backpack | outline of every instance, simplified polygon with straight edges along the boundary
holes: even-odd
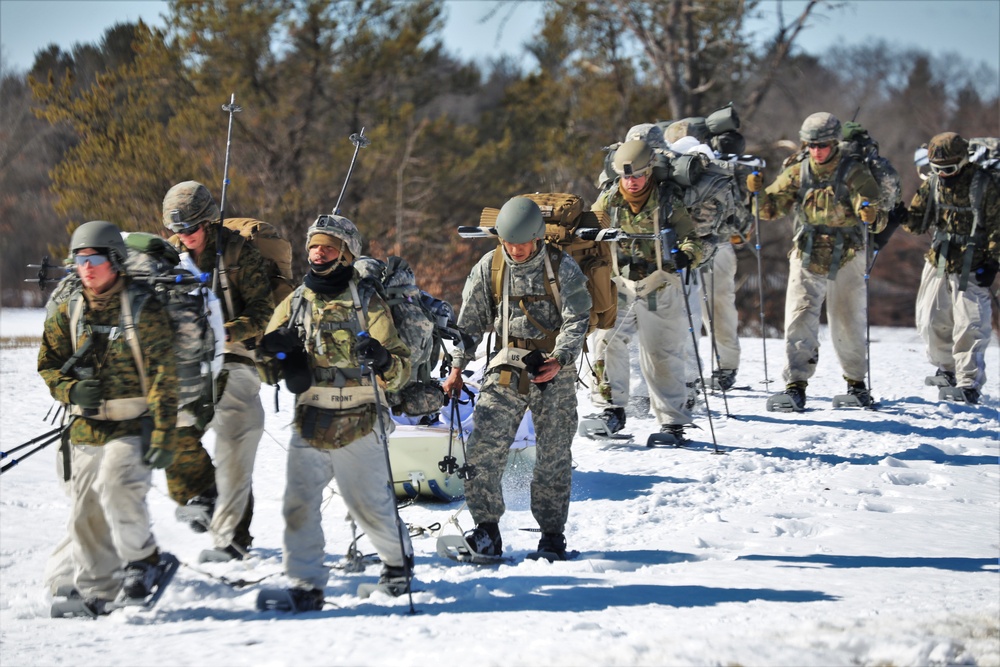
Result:
[[[214,412],[214,381],[221,369],[225,336],[221,306],[212,291],[193,277],[200,273],[185,253],[183,257],[168,241],[157,235],[136,232],[123,235],[128,252],[124,271],[140,289],[131,290],[133,317],[140,322],[143,305],[151,298],[157,299],[164,307],[171,322],[178,380],[178,427],[195,426],[202,428],[211,420]],[[47,304],[47,314],[51,314],[60,303],[82,297],[80,278],[72,272],[57,285]],[[137,357],[137,365],[143,360]]]
[[[273,224],[250,218],[229,218],[224,221],[224,225],[227,229],[237,232],[244,241],[252,244],[260,253],[264,259],[273,299],[276,305],[286,298],[295,288],[292,271],[292,249],[290,244]],[[228,266],[236,265],[243,243],[230,244],[225,253],[225,261]]]
[[[459,339],[454,310],[450,304],[418,288],[413,270],[403,258],[390,255],[385,262],[371,257],[361,257],[354,264],[362,278],[372,281],[389,306],[394,324],[401,338],[410,350],[411,374],[409,381],[399,392],[387,394],[387,399],[394,413],[417,417],[437,413],[445,402],[439,379],[431,374],[440,365],[439,378],[450,373],[451,357],[443,344],[446,339],[455,341]]]
[[[734,235],[746,234],[750,228],[752,218],[743,203],[737,179],[737,163],[704,157],[703,168],[693,184],[683,189],[683,202],[696,225],[696,233],[700,236],[713,235],[728,238]]]
[[[589,211],[581,198],[575,194],[563,193],[536,193],[522,195],[532,200],[539,206],[546,224],[545,239],[547,245],[567,253],[575,260],[587,279],[587,287],[592,299],[588,335],[596,329],[609,329],[614,326],[618,310],[617,287],[612,281],[612,247],[606,242],[583,240],[574,235],[576,230],[582,228],[609,228],[609,221],[606,213]],[[494,296],[499,300],[501,292],[500,288],[505,264],[501,253],[494,253],[492,276]],[[494,227],[500,209],[484,208],[481,215],[480,227]]]
[[[989,172],[993,172],[994,176],[1000,176],[1000,138],[990,137],[978,137],[969,140],[969,161],[980,168]]]

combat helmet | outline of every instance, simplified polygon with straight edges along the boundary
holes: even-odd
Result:
[[[342,258],[348,263],[361,256],[364,239],[353,222],[345,217],[338,215],[328,214],[330,215],[320,215],[307,231],[306,246],[307,251],[311,247],[314,236],[319,235],[327,236],[341,241],[340,253]],[[345,250],[350,253],[350,258],[345,257]]]
[[[653,165],[653,151],[647,142],[640,140],[630,140],[619,146],[615,153],[612,166],[615,172],[620,176],[640,177],[651,173]]]
[[[543,239],[545,234],[545,222],[540,209],[534,201],[525,197],[514,197],[506,202],[501,208],[497,216],[495,225],[498,236],[505,242],[513,244],[520,244]]]
[[[195,181],[185,181],[175,185],[168,191],[163,200],[162,207],[162,218],[164,226],[176,233],[182,232],[188,229],[204,223],[210,224],[220,220],[220,210],[208,189],[200,183]]]
[[[841,138],[841,122],[831,114],[826,112],[817,112],[807,117],[804,121],[799,132],[800,139],[804,142],[811,143],[838,142]]]
[[[109,221],[96,220],[87,222],[79,226],[72,234],[70,245],[70,253],[74,254],[80,250],[87,248],[92,248],[106,251],[116,271],[121,271],[125,264],[128,254],[127,249],[119,228]]]
[[[958,172],[968,162],[969,152],[969,142],[955,132],[945,132],[936,135],[932,138],[927,147],[927,156],[931,170],[937,174],[948,176]]]

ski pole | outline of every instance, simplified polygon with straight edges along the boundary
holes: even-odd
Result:
[[[866,334],[866,368],[869,396],[872,392],[872,384],[870,350],[870,292],[869,287],[870,269],[874,262],[874,256],[869,264],[869,252],[872,248],[869,236],[871,232],[871,227],[862,221],[864,228],[864,243],[865,265],[864,281],[865,291],[865,312]],[[871,205],[867,200],[862,202],[861,208],[865,208]]]
[[[9,470],[17,465],[23,460],[40,451],[61,438],[63,429],[60,427],[54,435],[53,435],[47,440],[27,452],[19,458],[13,458],[7,463],[0,467],[0,474]]]
[[[360,149],[366,147],[370,144],[370,139],[364,136],[365,127],[362,127],[360,133],[350,135],[349,139],[354,144],[355,148],[354,152],[345,180],[333,211],[333,215],[339,215],[341,203],[345,193],[353,171],[357,158]]]
[[[709,329],[709,334],[712,353],[712,358],[717,368],[721,369],[721,357],[719,353],[716,339],[714,319],[714,271],[710,277],[710,287],[705,280],[705,272],[699,269],[701,279],[703,301],[708,319]],[[728,405],[727,390],[722,387],[720,382],[720,387],[722,394],[726,417],[732,417]],[[708,291],[711,291],[713,297],[711,303],[708,298]]]
[[[231,93],[230,103],[222,105],[221,109],[229,114],[222,188],[221,194],[219,228],[217,232],[216,247],[216,268],[211,291],[218,293],[220,287],[230,317],[234,317],[234,311],[227,273],[228,271],[223,262],[223,231],[225,216],[226,199],[229,182],[228,173],[231,150],[231,140],[234,115],[242,111],[241,107],[235,104],[235,93]],[[218,397],[213,397],[217,403]]]
[[[758,293],[759,315],[761,330],[762,348],[765,380],[764,378],[765,390],[769,389],[770,379],[769,380],[766,347],[766,332],[762,270],[762,261],[761,257],[762,249],[762,245],[760,237],[760,215],[759,192],[754,192],[755,204],[755,246],[757,262],[758,280]],[[759,175],[759,171],[755,170],[753,175]]]
[[[374,393],[378,427],[378,437],[382,444],[387,474],[387,490],[391,499],[395,497],[392,478],[391,464],[387,434],[382,411],[382,405],[376,373],[374,367],[369,364],[363,364],[367,367],[370,380]],[[413,603],[412,590],[412,554],[407,554],[403,534],[403,523],[399,515],[397,504],[392,503],[403,562],[407,580],[407,588],[409,600],[410,613],[415,615],[416,611]],[[359,339],[371,336],[367,331],[363,331],[358,334]]]
[[[685,278],[681,287],[684,298],[685,309],[695,353],[696,360],[709,423],[710,431],[713,440],[714,454],[721,454],[716,439],[712,417],[707,394],[707,389],[705,385],[702,365],[700,356],[697,352],[697,341],[694,330],[693,319],[690,305],[688,301],[688,297],[689,293],[686,287],[688,282]],[[688,269],[685,276],[690,277],[690,269]]]
[[[60,426],[34,438],[20,445],[16,446],[9,450],[5,451],[0,451],[0,459],[5,458],[9,455],[27,447],[43,439],[51,436],[62,431],[63,427]]]

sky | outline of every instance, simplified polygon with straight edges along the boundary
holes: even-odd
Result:
[[[953,52],[973,61],[987,63],[1000,73],[1000,0],[864,0],[836,10],[825,10],[812,19],[810,28],[801,35],[800,46],[807,52],[819,54],[837,43],[853,44],[884,37],[891,45],[921,47],[935,54]],[[159,0],[0,0],[0,43],[6,67],[23,70],[30,68],[36,52],[54,42],[67,51],[76,43],[97,43],[106,28],[119,21],[134,21],[140,18],[150,23],[160,23],[160,15],[166,13],[167,3]],[[486,23],[480,22],[496,4],[493,0],[446,0],[448,18],[443,37],[446,47],[457,55],[478,60],[502,53],[521,56],[521,47],[532,35],[541,18],[542,1],[509,2]],[[762,39],[770,35],[777,24],[777,2],[765,0],[761,3],[762,19],[750,25]],[[787,0],[783,3],[786,21],[797,15],[805,3],[801,0]]]
[[[399,509],[414,538],[414,611],[406,598],[356,597],[357,585],[376,581],[380,566],[370,561],[361,573],[344,569],[351,533],[340,496],[326,492],[323,517],[326,561],[332,569],[323,610],[295,616],[255,610],[259,589],[288,585],[282,574],[282,504],[292,399],[283,389],[277,414],[270,387],[261,391],[267,419],[254,470],[253,547],[249,561],[199,565],[196,555],[212,541],[175,520],[162,472],[155,471],[148,501],[158,546],[178,557],[183,565],[153,611],[122,610],[100,620],[52,619],[42,578],[46,559],[64,535],[69,506],[54,473],[54,447],[29,457],[19,450],[3,460],[20,462],[0,478],[0,664],[90,667],[178,666],[291,667],[334,665],[468,664],[476,667],[579,666],[637,667],[749,665],[775,667],[1000,665],[1000,442],[998,434],[1000,347],[995,338],[986,351],[987,386],[981,406],[942,404],[923,378],[934,370],[914,329],[872,327],[873,392],[883,403],[878,411],[831,409],[831,396],[846,389],[825,326],[806,413],[767,413],[761,339],[744,338],[737,388],[728,392],[728,406],[710,393],[711,423],[702,404],[695,413],[692,446],[684,449],[644,447],[656,421],[631,410],[626,428],[635,442],[615,445],[575,436],[573,484],[566,537],[578,558],[557,564],[524,559],[539,541],[528,503],[532,446],[514,453],[503,484],[507,511],[499,523],[509,563],[484,567],[453,562],[436,554],[437,537],[473,528],[462,502],[421,501]],[[0,345],[0,433],[5,451],[52,428],[42,419],[52,402],[35,368],[37,348]],[[422,429],[430,453],[394,470],[394,481],[422,471],[431,479],[447,447],[447,431]],[[40,335],[43,310],[0,310],[0,337]],[[784,358],[781,339],[766,341],[772,381]],[[390,455],[403,448],[413,428],[401,426],[390,438]],[[578,394],[580,415],[594,410],[583,388]],[[357,544],[364,555],[374,551],[365,536]]]

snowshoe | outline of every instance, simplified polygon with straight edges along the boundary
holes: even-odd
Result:
[[[956,380],[954,372],[947,371],[939,369],[933,376],[925,376],[925,385],[929,386],[946,387],[956,387]]]
[[[199,563],[210,563],[227,562],[235,560],[243,560],[247,554],[247,550],[239,547],[235,544],[231,544],[224,548],[215,548],[202,550],[199,555],[198,559]]]
[[[536,550],[527,554],[525,558],[531,560],[546,560],[550,562],[570,560],[578,556],[579,551],[566,551],[566,540],[564,534],[560,533],[543,533]]]
[[[660,433],[653,433],[648,437],[646,445],[648,447],[662,446],[681,447],[687,445],[690,441],[686,438],[683,425],[677,424],[671,425],[662,425]]]
[[[494,565],[513,560],[500,554],[496,555],[487,555],[476,552],[462,535],[441,535],[437,541],[437,553],[441,556],[458,562],[485,565]]]
[[[112,601],[96,598],[83,599],[79,597],[54,600],[50,608],[50,618],[95,618],[106,615],[117,608]]]
[[[734,387],[737,369],[717,369],[712,373],[711,386],[713,390],[722,391],[727,391]]]
[[[857,408],[874,409],[877,405],[874,401],[864,382],[854,382],[848,381],[848,392],[844,394],[835,395],[832,400],[833,407],[836,409],[843,408]]]
[[[357,589],[357,595],[361,598],[367,598],[376,592],[381,592],[392,597],[398,597],[410,592],[410,582],[408,578],[404,567],[395,567],[386,565],[384,566],[378,582],[374,584],[360,584]]]
[[[805,390],[805,386],[796,384],[789,384],[784,392],[771,395],[767,400],[766,407],[767,411],[780,412],[801,412],[805,411],[806,396]]]
[[[939,387],[939,400],[972,404],[978,404],[981,395],[978,389],[970,387],[943,387]]]
[[[276,611],[296,613],[322,610],[324,603],[324,592],[319,589],[293,588],[264,588],[259,591],[256,603],[257,609],[261,611]]]
[[[577,434],[593,440],[604,440],[611,441],[628,442],[633,440],[634,436],[630,434],[622,433],[616,433],[611,430],[607,421],[601,416],[592,416],[580,420]]]
[[[70,618],[74,617],[95,618],[109,614],[118,609],[125,607],[139,607],[146,610],[153,608],[160,598],[179,567],[179,561],[172,554],[161,552],[159,563],[143,570],[140,577],[139,567],[132,574],[132,581],[128,581],[128,572],[125,584],[132,587],[131,593],[141,593],[140,586],[151,592],[144,596],[129,597],[125,586],[115,600],[108,600],[97,598],[82,598],[77,591],[76,596],[55,600],[50,608],[51,618]],[[156,576],[149,576],[151,570]]]
[[[151,580],[145,577],[142,581],[143,586],[136,585],[130,589],[129,584],[128,572],[126,569],[126,577],[122,592],[116,604],[123,606],[138,606],[149,610],[156,604],[179,568],[179,560],[172,554],[161,552],[158,564],[152,567],[156,576]],[[144,595],[134,595],[143,592],[143,587],[148,592]]]

